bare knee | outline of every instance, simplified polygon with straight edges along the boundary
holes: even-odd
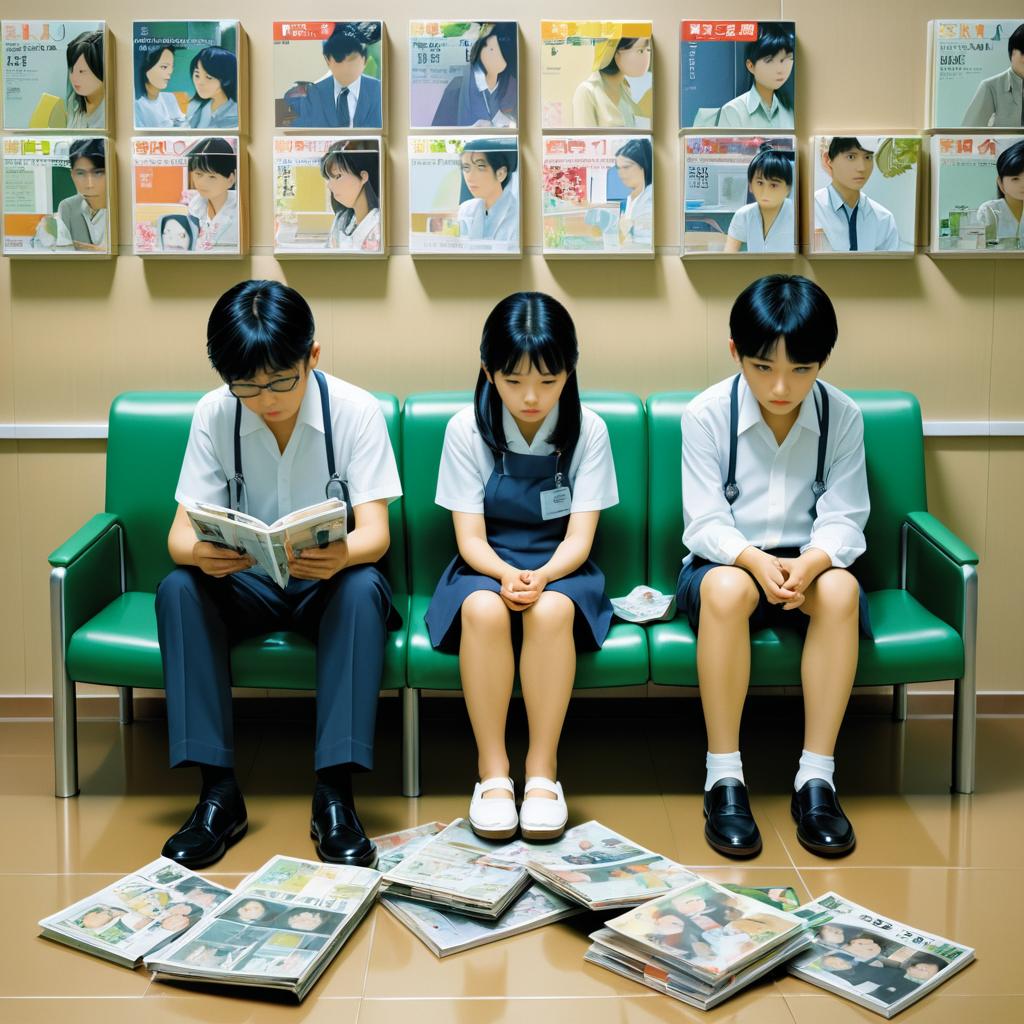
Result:
[[[561,630],[571,630],[575,614],[575,607],[571,599],[563,594],[551,591],[545,591],[539,597],[537,601],[524,612],[523,617],[524,632],[535,631],[539,629],[553,632]]]
[[[481,590],[470,594],[463,602],[461,609],[462,628],[482,632],[491,632],[509,629],[509,612],[498,594],[491,591]]]
[[[701,610],[702,617],[706,612],[720,618],[749,618],[757,605],[758,595],[756,584],[750,575],[744,570],[731,566],[718,566],[706,573],[700,584]]]
[[[807,612],[812,615],[822,613],[838,617],[851,616],[858,609],[860,588],[858,581],[851,573],[843,569],[831,569],[816,578],[809,590],[805,604]]]

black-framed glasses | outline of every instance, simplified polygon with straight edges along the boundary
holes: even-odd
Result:
[[[301,378],[301,374],[292,376],[276,378],[263,385],[252,383],[235,383],[229,384],[229,393],[236,398],[256,398],[264,389],[277,393],[283,393],[293,391]]]

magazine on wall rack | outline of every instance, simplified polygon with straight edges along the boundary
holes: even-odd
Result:
[[[45,937],[133,969],[147,956],[182,936],[232,895],[232,890],[212,882],[165,858],[159,858],[107,887],[40,921],[39,925]]]
[[[518,841],[491,857],[524,866],[534,878],[560,895],[591,910],[631,907],[649,900],[665,892],[696,881],[697,876],[679,864],[647,849],[593,820],[570,829],[557,842],[541,845]]]
[[[351,935],[372,904],[380,882],[380,872],[370,869],[276,856],[241,882],[234,895],[193,931],[144,963],[159,979],[239,985],[288,991],[301,1000]]]
[[[975,949],[901,923],[850,901],[834,892],[829,892],[800,908],[797,915],[810,918],[814,945],[788,965],[788,970],[794,976],[848,999],[887,1018],[891,1018],[932,991],[974,960]]]
[[[466,820],[461,818],[454,821],[415,852],[385,874],[382,886],[382,895],[397,896],[443,907],[471,916],[497,920],[530,883],[529,875],[523,867],[501,858],[508,845],[478,838]]]

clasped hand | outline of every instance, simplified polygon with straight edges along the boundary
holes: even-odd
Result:
[[[501,587],[500,596],[509,609],[515,611],[522,611],[535,603],[546,586],[548,581],[546,575],[540,570],[523,570],[513,569],[501,578]]]
[[[784,610],[794,610],[804,603],[807,588],[816,576],[808,560],[803,556],[796,558],[780,558],[764,553],[754,574],[762,587],[770,604],[777,605],[781,604]]]

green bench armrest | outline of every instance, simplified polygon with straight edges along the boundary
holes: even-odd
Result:
[[[905,587],[925,608],[963,636],[967,606],[968,577],[975,574],[974,566],[979,562],[978,554],[933,516],[925,512],[908,513],[904,522],[905,538]]]
[[[74,632],[122,593],[122,569],[121,524],[117,516],[106,513],[96,515],[70,538],[50,555],[52,600],[58,601],[64,650]]]

